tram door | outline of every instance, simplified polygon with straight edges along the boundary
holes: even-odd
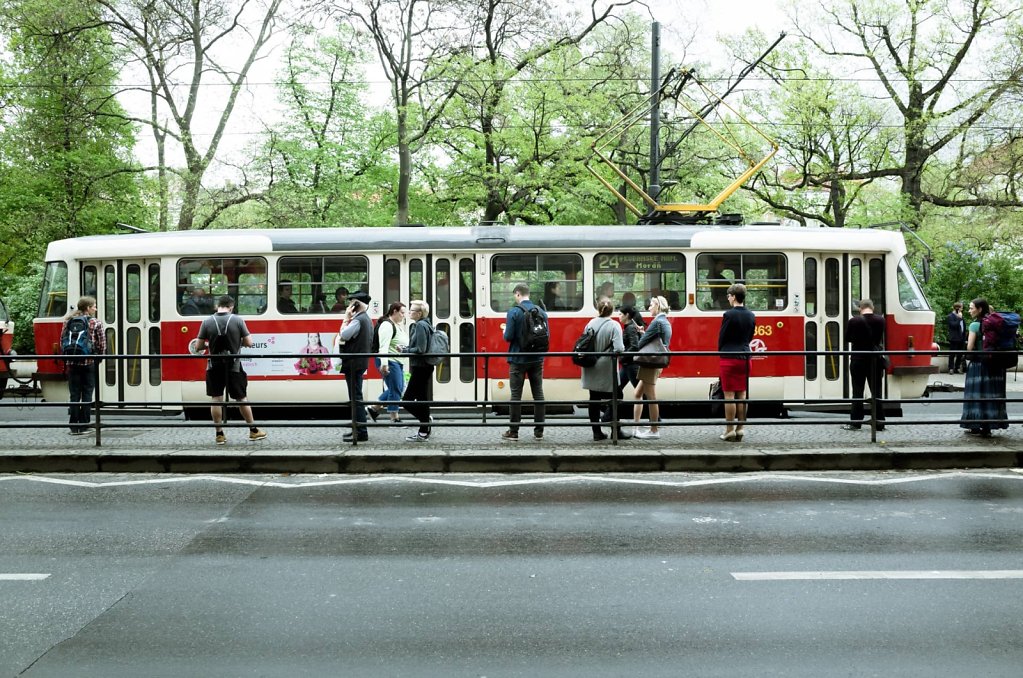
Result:
[[[848,271],[843,255],[827,254],[806,254],[803,267],[805,324],[804,329],[804,351],[845,351],[845,324],[849,314],[851,303],[848,292],[851,288]],[[806,355],[805,360],[805,398],[809,400],[817,398],[842,398],[845,391],[847,360],[840,355]]]
[[[845,327],[848,318],[858,311],[858,300],[868,297],[873,301],[876,313],[885,313],[884,259],[880,256],[863,254],[807,254],[804,259],[805,324],[804,329],[805,351],[836,351],[848,350],[845,340]],[[807,356],[805,366],[805,398],[842,398],[851,396],[848,381],[848,357],[827,355]]]
[[[93,291],[97,299],[99,317],[104,321],[108,353],[130,355],[125,359],[104,361],[101,368],[99,391],[101,399],[108,403],[119,402],[134,403],[126,407],[159,407],[161,379],[160,359],[146,357],[161,352],[160,315],[160,263],[156,260],[118,260],[86,265],[83,270],[83,290]]]
[[[431,320],[434,327],[448,335],[451,353],[476,351],[475,326],[475,269],[472,255],[424,255],[411,257],[408,262],[407,296],[402,300],[407,302],[419,298],[425,299],[430,305]],[[475,400],[475,361],[469,356],[448,358],[435,367],[433,399],[439,401]]]

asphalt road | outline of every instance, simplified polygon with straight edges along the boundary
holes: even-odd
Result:
[[[313,477],[68,476],[53,478],[0,476],[0,676],[650,676],[1020,676],[1023,651],[1023,473],[1007,472],[747,475]]]

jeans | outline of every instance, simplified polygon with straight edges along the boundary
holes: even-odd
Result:
[[[869,382],[871,398],[881,398],[883,392],[884,370],[880,363],[870,359],[864,360],[855,358],[850,361],[850,382],[853,401],[851,409],[851,421],[855,423],[862,422],[864,415],[864,406],[863,402],[865,385]],[[885,417],[882,404],[877,405],[877,419],[879,424],[883,423]]]
[[[90,405],[93,401],[96,384],[96,365],[75,365],[71,364],[68,368],[69,399],[71,403],[85,403],[80,405],[73,404],[69,406],[69,422],[71,431],[85,431],[91,420],[91,414]]]
[[[510,406],[510,431],[517,433],[521,419],[521,404],[524,382],[528,377],[533,398],[535,402],[534,409],[534,431],[541,434],[544,428],[545,412],[543,385],[543,361],[528,363],[509,363],[510,374],[509,378],[512,404]]]
[[[384,388],[378,400],[384,402],[396,401],[401,401],[405,384],[403,368],[401,363],[393,360],[388,360],[388,374],[383,377],[384,384]],[[393,413],[397,413],[400,408],[396,405],[387,405],[387,411]],[[380,358],[376,359],[378,370],[381,364]]]
[[[367,419],[367,413],[364,405],[363,386],[365,375],[365,370],[357,370],[354,372],[345,374],[346,383],[348,391],[349,403],[354,405],[356,427],[358,436],[362,438],[368,435],[368,429],[366,425]]]

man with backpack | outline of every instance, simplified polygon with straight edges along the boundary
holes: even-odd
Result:
[[[215,427],[215,441],[217,445],[225,445],[227,441],[223,428],[223,423],[226,413],[224,406],[224,393],[239,403],[239,410],[249,426],[249,439],[254,441],[266,438],[266,433],[255,426],[252,408],[247,403],[247,375],[242,368],[241,361],[237,356],[242,346],[251,347],[252,343],[250,333],[242,318],[233,314],[235,302],[231,296],[223,295],[217,299],[217,312],[204,320],[200,327],[194,350],[198,354],[208,347],[210,356],[207,362],[206,381],[207,396],[212,397],[211,414]]]
[[[104,325],[96,316],[97,300],[89,295],[80,298],[74,310],[64,321],[61,334],[61,352],[64,356],[69,388],[69,422],[71,435],[87,435],[91,417],[90,404],[93,400],[95,391],[98,359],[89,357],[103,355],[107,348]]]
[[[512,289],[516,304],[507,311],[504,338],[509,344],[509,357],[511,401],[509,429],[502,434],[502,439],[510,441],[518,440],[519,423],[521,419],[521,405],[524,382],[528,378],[534,402],[534,439],[543,440],[545,413],[543,386],[543,365],[544,355],[549,347],[549,331],[546,312],[531,302],[529,285],[520,282]]]

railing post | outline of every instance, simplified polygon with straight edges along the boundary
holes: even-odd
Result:
[[[870,425],[871,435],[871,443],[877,443],[877,402],[879,394],[875,392],[875,387],[878,386],[876,377],[878,365],[878,357],[875,351],[871,354],[870,363],[870,371],[868,374],[867,385],[870,389],[871,393],[870,409],[871,415]]]
[[[618,433],[620,429],[620,425],[618,421],[618,407],[619,403],[618,394],[619,387],[618,378],[618,356],[612,352],[610,365],[611,369],[611,381],[612,387],[610,407],[611,421],[611,436],[613,445],[618,445],[619,441]]]
[[[484,352],[483,358],[484,360],[484,377],[483,400],[483,407],[482,422],[485,428],[487,422],[487,412],[490,402],[489,395],[490,391],[489,386],[489,378],[490,356]],[[476,357],[474,354],[474,361]]]
[[[93,375],[94,383],[93,406],[95,418],[95,446],[100,447],[102,442],[101,431],[101,405],[99,393],[100,383],[100,368],[100,360],[93,360]]]

